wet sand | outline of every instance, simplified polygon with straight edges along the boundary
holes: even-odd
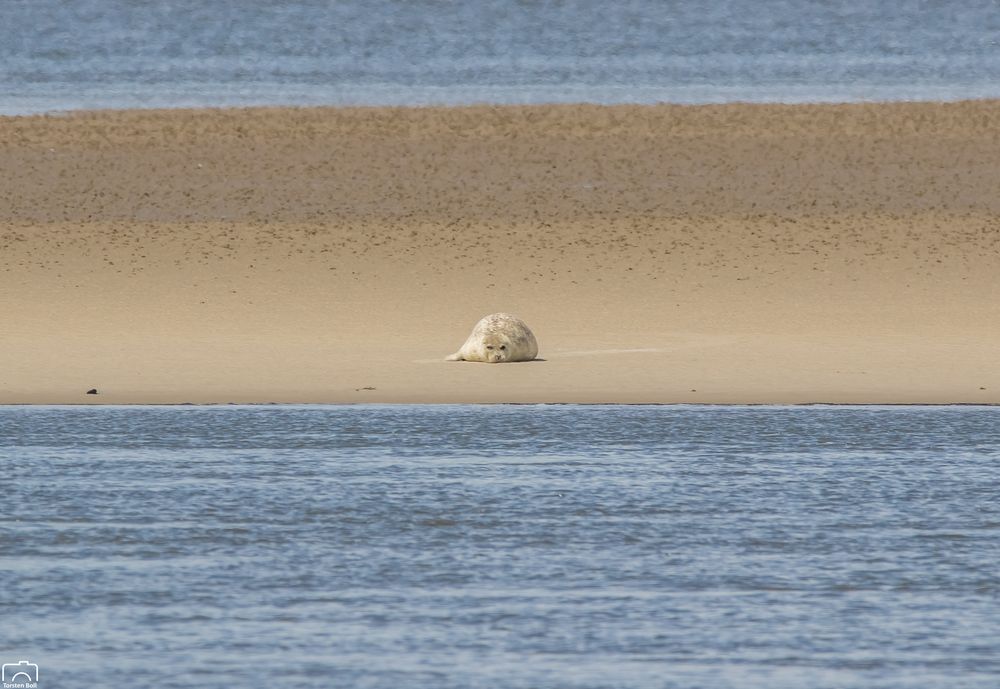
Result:
[[[0,403],[361,402],[835,403],[1000,403],[1000,101],[941,104],[513,107],[128,111],[0,119]],[[501,310],[518,314],[535,329],[543,362],[497,365],[446,362],[482,315]]]

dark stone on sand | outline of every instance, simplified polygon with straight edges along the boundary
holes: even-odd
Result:
[[[91,395],[97,395],[98,393],[97,389],[95,388],[96,389],[91,389],[86,392],[86,394]]]

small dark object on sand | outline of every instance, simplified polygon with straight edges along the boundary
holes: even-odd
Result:
[[[98,392],[96,388],[95,388],[87,391],[86,394],[91,395],[96,395],[99,393]]]

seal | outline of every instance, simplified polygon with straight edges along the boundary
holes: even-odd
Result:
[[[495,313],[484,317],[477,323],[469,337],[459,351],[446,358],[447,361],[462,361],[496,363],[530,361],[536,357],[538,350],[537,341],[529,327],[518,317],[505,313]]]

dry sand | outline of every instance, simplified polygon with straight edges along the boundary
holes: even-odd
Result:
[[[943,104],[511,107],[134,111],[0,119],[0,403],[365,402],[874,403],[1000,403],[1000,101]],[[445,362],[482,315],[501,310],[517,313],[535,329],[543,362],[499,365]]]

